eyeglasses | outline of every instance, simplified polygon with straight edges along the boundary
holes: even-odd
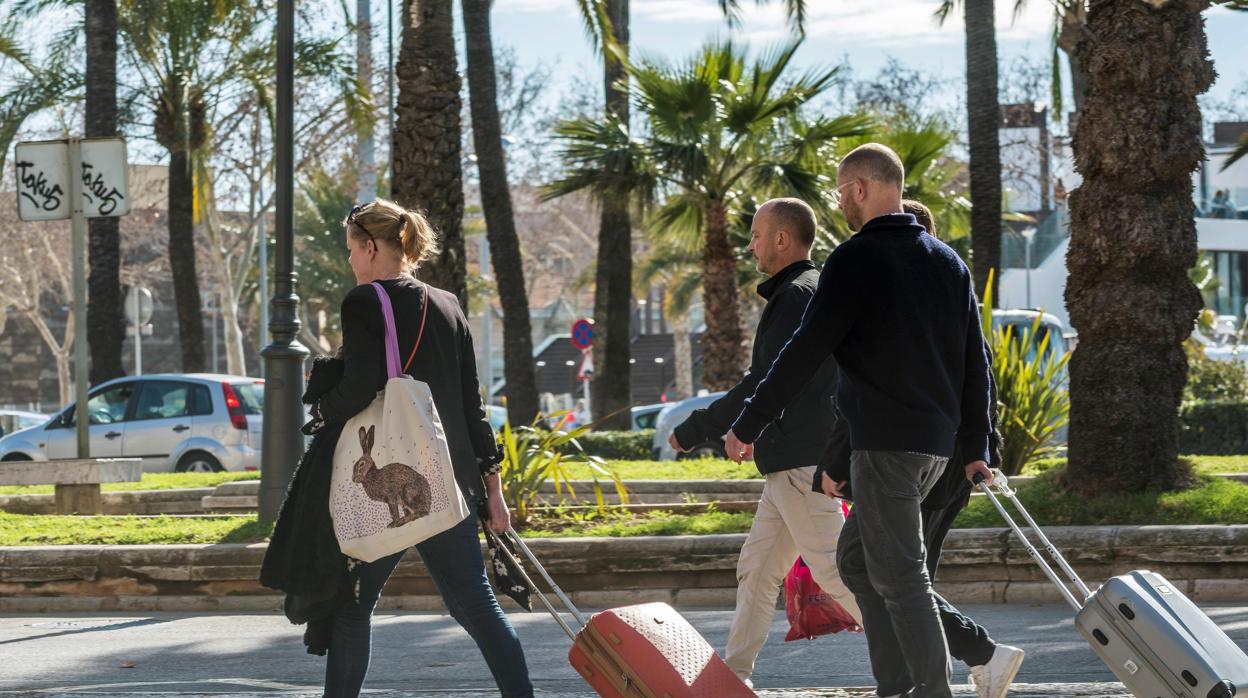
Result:
[[[841,189],[849,185],[857,182],[857,179],[855,179],[835,187],[830,196],[831,203],[834,208],[840,208],[842,201],[842,194]]]

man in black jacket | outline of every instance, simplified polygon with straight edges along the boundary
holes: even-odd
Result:
[[[855,511],[845,525],[838,547],[838,567],[861,608],[878,695],[949,698],[950,660],[925,563],[920,503],[941,477],[957,443],[964,455],[966,477],[980,472],[988,479],[989,391],[988,365],[971,274],[954,251],[928,234],[900,205],[905,171],[897,155],[885,146],[869,143],[852,151],[839,165],[835,194],[850,228],[859,232],[830,255],[800,326],[745,406],[726,439],[726,451],[734,460],[748,456],[763,427],[783,411],[814,370],[833,354],[839,366],[837,404],[849,424]]]
[[[834,423],[835,362],[830,358],[813,370],[784,413],[761,430],[754,461],[766,480],[753,525],[740,554],[737,570],[738,586],[736,609],[725,655],[727,664],[742,678],[748,680],[770,629],[780,585],[799,552],[810,569],[814,580],[860,623],[857,603],[840,578],[836,563],[836,544],[844,521],[840,502],[811,491],[809,485]],[[723,436],[777,355],[799,325],[820,276],[809,256],[817,228],[814,211],[798,199],[776,199],[763,204],[754,216],[749,251],[755,255],[758,271],[771,276],[756,289],[767,300],[755,336],[750,369],[736,386],[707,408],[697,411],[674,430],[670,444],[678,451]]]

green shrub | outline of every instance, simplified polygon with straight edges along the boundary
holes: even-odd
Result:
[[[988,340],[992,353],[992,368],[997,388],[997,400],[999,404],[999,427],[1002,443],[1002,470],[1008,475],[1018,474],[1026,464],[1034,460],[1050,457],[1056,452],[1056,435],[1069,420],[1069,396],[1062,384],[1066,366],[1070,356],[1069,351],[1055,357],[1048,349],[1050,341],[1061,341],[1060,337],[1054,338],[1050,332],[1040,333],[1041,315],[1037,315],[1030,327],[1017,334],[1013,326],[1007,325],[994,329],[991,316],[992,298],[990,281],[984,295],[982,319],[984,335]]]
[[[1219,402],[1248,400],[1248,367],[1238,360],[1224,361],[1208,358],[1202,354],[1189,357],[1188,375],[1184,391],[1184,401],[1212,401]]]
[[[656,432],[652,429],[633,431],[588,431],[576,438],[580,446],[586,453],[608,460],[650,460],[653,456],[653,439]]]
[[[1227,402],[1223,401],[1207,402],[1184,403],[1180,411],[1180,452],[1185,454],[1206,455],[1227,455],[1248,454],[1248,401]]]
[[[508,421],[504,425],[499,437],[503,457],[500,476],[502,492],[518,527],[529,522],[530,508],[541,500],[539,490],[547,479],[554,481],[557,497],[562,500],[565,489],[571,501],[577,501],[577,495],[568,481],[574,479],[566,466],[575,463],[588,469],[593,481],[594,497],[599,510],[606,508],[599,477],[612,480],[622,503],[628,503],[628,492],[619,476],[607,469],[603,458],[586,454],[577,442],[587,431],[587,427],[579,427],[567,432],[561,428],[549,429],[545,426],[551,423],[566,424],[567,412],[550,415],[538,415],[533,424],[513,429]]]

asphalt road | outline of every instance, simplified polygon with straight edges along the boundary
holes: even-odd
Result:
[[[0,695],[45,698],[65,695],[106,694],[113,698],[124,696],[319,695],[325,659],[304,653],[300,630],[278,615],[152,613],[148,614],[92,614],[32,617],[0,616]],[[375,618],[373,663],[365,690],[381,697],[452,696],[459,698],[495,695],[487,669],[464,632],[448,616],[434,613],[385,613]],[[1077,633],[1065,606],[985,605],[964,608],[1000,641],[1023,647],[1029,653],[1018,680],[1023,686],[1012,695],[1120,696],[1124,693]],[[782,642],[786,624],[780,612],[754,677],[761,696],[773,697],[863,695],[859,692],[831,689],[872,685],[863,636],[846,634],[790,643]],[[546,614],[511,614],[523,642],[538,695],[554,698],[588,695],[587,689],[565,660],[569,641]],[[726,609],[690,611],[684,613],[718,650],[723,648],[732,614]],[[1248,647],[1248,606],[1216,605],[1206,609],[1241,646]],[[955,683],[967,684],[966,667],[955,664]]]

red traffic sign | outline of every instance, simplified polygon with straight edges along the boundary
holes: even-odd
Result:
[[[592,344],[593,334],[593,321],[586,318],[582,318],[573,323],[571,330],[571,342],[576,349],[584,350],[590,348]]]

